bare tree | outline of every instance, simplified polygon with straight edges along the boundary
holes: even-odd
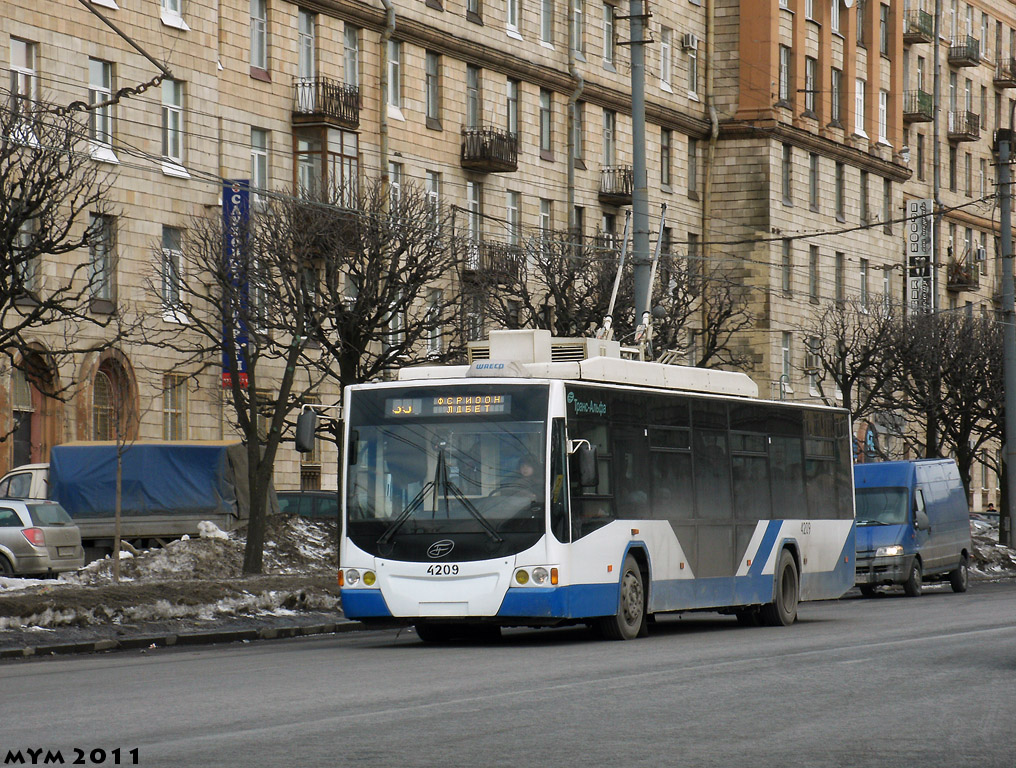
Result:
[[[261,573],[267,508],[277,452],[287,430],[287,420],[303,401],[317,396],[322,378],[319,367],[326,352],[316,346],[317,317],[326,311],[317,282],[324,251],[334,247],[344,231],[347,213],[333,206],[280,196],[251,204],[248,220],[240,214],[228,221],[219,213],[192,219],[178,252],[160,252],[162,269],[149,288],[162,304],[162,315],[146,334],[148,343],[173,353],[175,369],[193,377],[210,370],[221,371],[223,390],[234,423],[246,446],[250,505],[247,537],[243,573]],[[236,193],[227,186],[224,195]]]
[[[83,250],[108,249],[112,244],[103,214],[109,214],[108,196],[112,179],[108,165],[94,162],[89,155],[87,132],[79,118],[0,88],[0,353],[17,366],[23,358],[38,356],[29,336],[40,330],[59,341],[46,355],[52,365],[64,355],[94,350],[115,342],[106,331],[88,338],[83,329],[108,327],[115,313],[93,313],[89,311],[101,275],[90,270],[88,259],[76,260],[61,274],[43,268],[43,259]],[[59,396],[63,393],[47,391],[47,396]],[[30,376],[42,374],[26,370]]]
[[[900,328],[899,308],[887,301],[862,301],[857,298],[831,303],[804,328],[808,358],[802,371],[811,376],[824,403],[831,405],[840,405],[849,411],[853,420],[858,421],[881,409],[890,396],[887,389],[892,382],[891,352]]]

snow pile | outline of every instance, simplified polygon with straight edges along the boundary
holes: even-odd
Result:
[[[997,527],[990,527],[986,529],[972,529],[973,558],[970,567],[971,573],[990,578],[1009,578],[1016,574],[1016,550],[999,543],[999,532]]]

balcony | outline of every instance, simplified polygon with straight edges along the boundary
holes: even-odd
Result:
[[[606,232],[598,232],[593,239],[592,247],[595,255],[599,257],[617,257],[623,244],[623,236],[618,234]]]
[[[980,115],[967,111],[950,111],[948,115],[948,125],[947,132],[949,141],[975,141],[979,139],[980,133]]]
[[[484,128],[462,128],[462,138],[460,163],[462,168],[488,173],[515,172],[518,166],[518,137],[509,131],[490,127]]]
[[[609,166],[601,169],[599,194],[598,198],[600,202],[606,205],[623,206],[632,204],[632,200],[634,181],[633,170],[631,166]]]
[[[295,102],[293,112],[293,122],[300,124],[324,123],[329,125],[356,130],[359,126],[359,91],[357,87],[324,77],[297,79],[294,83]]]
[[[949,262],[947,272],[947,290],[956,292],[963,291],[973,291],[978,289],[980,276],[977,263],[964,258],[963,260],[953,260]]]
[[[948,62],[951,66],[964,67],[979,66],[981,62],[980,59],[980,44],[977,39],[969,36],[959,36],[953,38],[950,43],[948,55]]]
[[[906,11],[904,18],[903,42],[907,44],[918,43],[929,43],[933,41],[934,35],[934,17],[928,12],[921,10]]]
[[[995,86],[999,88],[1016,88],[1016,59],[1012,58],[1000,58],[996,65],[993,81]]]
[[[467,240],[465,243],[466,251],[465,270],[478,278],[493,281],[499,284],[506,284],[517,281],[524,276],[525,258],[522,246],[516,244],[486,240]]]
[[[933,99],[932,94],[919,90],[909,90],[904,93],[903,108],[903,120],[908,123],[921,122],[929,122],[933,120]]]

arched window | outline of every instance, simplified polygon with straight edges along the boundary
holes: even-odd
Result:
[[[116,436],[116,420],[115,416],[116,406],[115,388],[108,370],[100,369],[96,374],[93,386],[93,440],[113,440]]]

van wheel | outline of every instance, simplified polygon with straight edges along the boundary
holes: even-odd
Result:
[[[922,568],[920,563],[916,557],[913,561],[909,575],[907,579],[903,584],[903,588],[906,595],[910,597],[916,597],[921,595],[923,577]]]
[[[784,549],[780,554],[775,575],[775,598],[773,602],[763,605],[759,611],[763,626],[788,626],[796,622],[799,596],[799,579],[795,560],[788,550]]]
[[[598,626],[601,634],[605,639],[616,640],[630,640],[645,634],[645,594],[641,572],[635,558],[629,554],[625,558],[620,585],[619,601],[616,615],[604,617],[598,621]]]
[[[14,570],[12,565],[5,555],[0,555],[0,576],[7,577],[12,577],[14,574]]]
[[[968,559],[964,556],[958,568],[949,573],[949,577],[950,583],[953,591],[957,593],[967,592],[969,576],[968,569]]]

